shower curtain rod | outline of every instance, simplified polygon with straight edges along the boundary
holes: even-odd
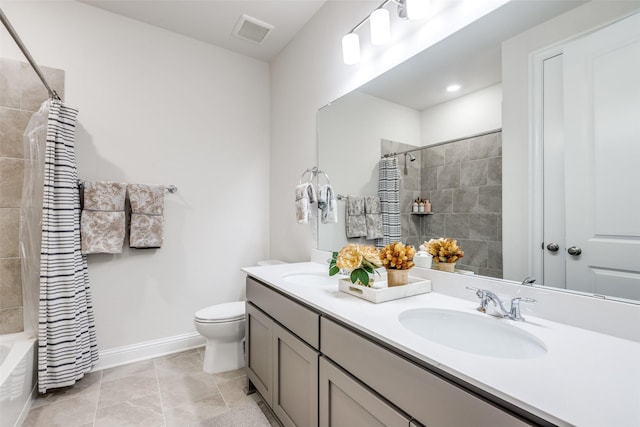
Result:
[[[429,148],[435,147],[446,144],[460,141],[468,139],[473,138],[484,136],[500,132],[503,130],[499,128],[493,130],[459,138],[449,140],[440,142],[433,144],[417,148],[403,151],[399,152],[394,152],[383,155],[381,158],[386,158],[404,154]]]
[[[59,96],[56,91],[52,89],[46,80],[42,72],[37,64],[33,58],[17,33],[4,13],[0,7],[0,19],[5,27],[16,43],[48,91],[49,97],[57,100],[61,100]]]

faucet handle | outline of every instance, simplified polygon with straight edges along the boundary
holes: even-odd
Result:
[[[480,300],[480,304],[476,309],[481,312],[484,313],[486,312],[486,308],[488,304],[488,300],[486,291],[475,287],[467,286],[466,289],[469,290],[473,291],[477,294],[476,295]]]
[[[537,301],[531,298],[525,297],[516,297],[511,300],[510,315],[510,319],[517,321],[525,321],[521,314],[520,307],[520,302],[529,303],[534,303]]]

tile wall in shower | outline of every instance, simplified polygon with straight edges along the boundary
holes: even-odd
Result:
[[[48,96],[47,92],[35,73],[27,63],[1,58],[0,63],[0,334],[19,332],[23,330],[23,302],[21,272],[21,260],[19,254],[19,223],[23,176],[25,162],[23,150],[23,133],[31,116]],[[63,97],[64,91],[64,71],[45,67],[40,67],[50,85]]]
[[[423,194],[428,194],[434,215],[423,218],[421,233],[424,240],[441,237],[455,238],[465,253],[465,257],[458,263],[458,268],[473,271],[477,274],[495,277],[502,277],[502,161],[501,132],[472,138],[422,150],[422,177],[421,187]]]

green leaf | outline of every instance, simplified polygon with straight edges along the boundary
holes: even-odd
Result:
[[[340,270],[335,264],[330,267],[329,274],[331,276],[335,276],[333,275],[337,274]]]
[[[364,270],[360,268],[352,271],[350,277],[352,283],[356,283],[359,279],[363,286],[368,286],[369,282],[369,277],[368,273]]]

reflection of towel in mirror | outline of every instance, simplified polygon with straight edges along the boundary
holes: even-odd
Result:
[[[367,240],[377,239],[383,237],[382,222],[382,218],[380,206],[380,199],[376,196],[365,196],[366,236]]]
[[[337,210],[337,202],[335,194],[331,185],[327,184],[320,187],[318,195],[318,207],[320,210],[321,221],[323,224],[338,223]]]
[[[346,234],[347,238],[363,237],[367,235],[365,214],[364,197],[362,196],[348,196],[346,203]]]
[[[163,230],[164,190],[164,186],[160,185],[152,186],[153,185],[129,184],[127,190],[131,206],[130,243],[130,247],[140,249],[145,248],[161,248],[163,241]]]
[[[312,183],[308,182],[296,186],[295,190],[296,204],[296,219],[298,224],[307,224],[312,216],[312,204],[316,202],[317,200],[315,189]]]
[[[125,234],[125,211],[126,183],[121,183],[96,181],[84,183],[84,204],[81,216],[81,246],[82,254],[92,254],[99,253],[120,254],[122,250]]]

